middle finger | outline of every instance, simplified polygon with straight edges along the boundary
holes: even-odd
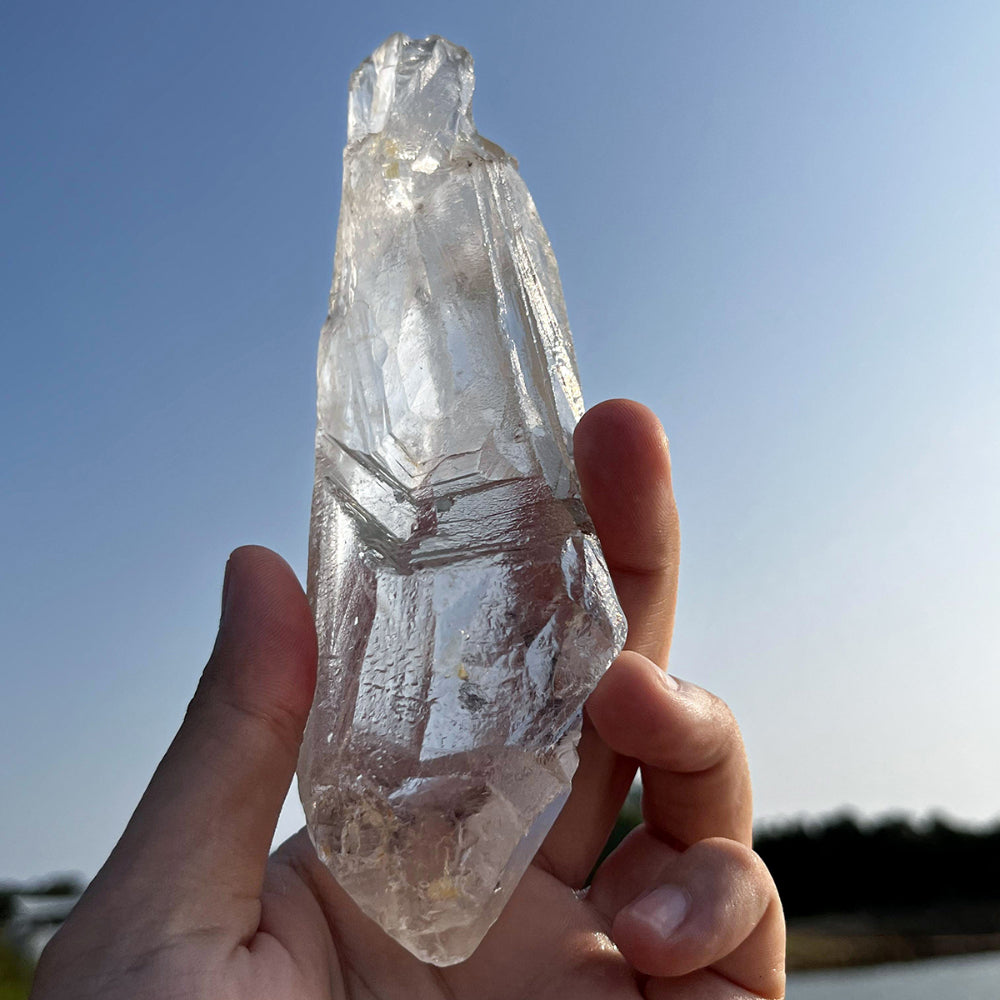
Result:
[[[721,700],[698,686],[666,676],[652,661],[634,652],[623,653],[592,695],[587,707],[593,724],[604,742],[619,754],[638,760],[643,773],[643,817],[659,837],[681,848],[710,837],[723,837],[750,846],[752,838],[752,796],[746,755],[739,729],[728,707]]]

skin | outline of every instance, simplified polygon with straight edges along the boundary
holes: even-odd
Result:
[[[32,1000],[489,1000],[728,1000],[784,997],[784,923],[774,883],[751,847],[751,790],[744,747],[736,723],[722,701],[698,687],[665,674],[676,598],[679,540],[666,436],[653,414],[639,404],[615,399],[588,411],[575,434],[576,459],[587,505],[598,530],[630,628],[628,645],[588,700],[580,761],[570,800],[502,916],[469,961],[442,970],[418,962],[362,914],[319,863],[303,831],[268,858],[273,831],[293,773],[315,680],[316,640],[309,607],[293,572],[276,554],[258,547],[238,548],[227,565],[220,633],[186,717],[113,853],[40,961]],[[582,891],[638,767],[642,770],[644,823],[600,866],[588,890]],[[679,922],[671,931],[654,905],[662,897]]]

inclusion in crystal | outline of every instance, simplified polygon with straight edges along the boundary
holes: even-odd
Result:
[[[348,135],[331,304],[319,348],[316,476],[310,540],[309,588],[319,635],[320,675],[300,757],[299,785],[310,834],[319,856],[364,912],[421,959],[445,966],[468,957],[500,913],[568,796],[577,756],[581,706],[624,641],[625,625],[597,539],[584,508],[572,460],[572,431],[584,408],[554,254],[514,159],[477,133],[472,120],[473,68],[469,53],[439,37],[415,40],[396,34],[360,65],[351,78]]]

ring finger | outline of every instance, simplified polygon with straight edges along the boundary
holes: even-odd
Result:
[[[700,970],[706,970],[761,997],[783,996],[784,923],[775,884],[758,856],[745,846],[722,838],[703,841],[682,852],[663,843],[645,826],[632,833],[596,873],[587,899],[612,925],[612,935],[618,948],[638,971],[655,978],[681,979],[696,976],[709,985],[713,978]]]

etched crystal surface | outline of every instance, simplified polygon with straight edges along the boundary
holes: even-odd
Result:
[[[625,626],[599,546],[581,500],[571,454],[572,432],[583,406],[555,258],[515,160],[476,132],[471,115],[474,70],[468,52],[438,37],[415,41],[397,33],[360,65],[351,78],[348,134],[331,306],[319,348],[317,461],[310,547],[309,587],[320,640],[320,675],[300,758],[298,784],[316,852],[363,910],[418,957],[444,966],[467,958],[495,920],[565,801],[575,767],[581,705],[624,641]]]

